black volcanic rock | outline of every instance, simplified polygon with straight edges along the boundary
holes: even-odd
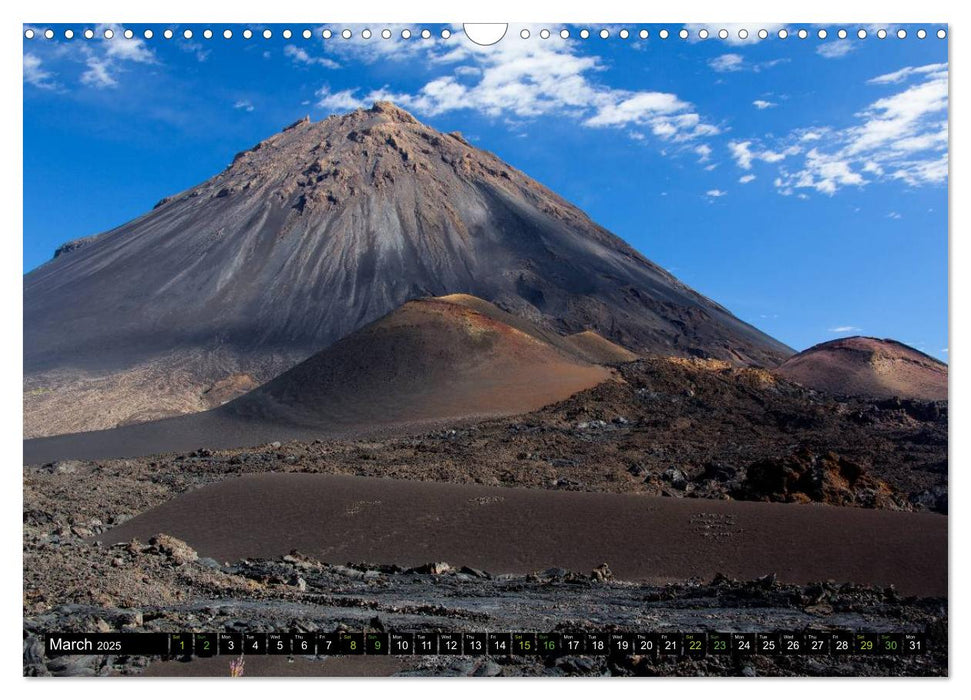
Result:
[[[100,234],[96,234],[96,235],[84,237],[69,241],[61,245],[55,249],[53,257],[55,259],[63,255],[79,249],[95,240]]]
[[[776,366],[793,351],[688,287],[588,218],[583,212],[491,154],[470,146],[460,135],[439,133],[388,102],[314,123],[304,119],[238,155],[226,170],[198,186],[162,200],[151,212],[95,238],[27,274],[24,280],[24,373],[56,370],[116,372],[159,358],[193,367],[210,384],[224,375],[207,376],[207,357],[214,352],[232,359],[230,370],[266,379],[414,298],[462,292],[483,298],[505,310],[562,334],[591,330],[635,352],[722,358],[736,363]]]

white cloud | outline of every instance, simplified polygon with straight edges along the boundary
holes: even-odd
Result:
[[[858,332],[862,331],[862,328],[851,325],[843,325],[827,329],[830,333],[845,333]]]
[[[727,192],[719,189],[711,189],[706,192],[706,196],[713,198],[719,198],[727,195]]]
[[[845,159],[839,154],[832,154],[824,153],[815,148],[806,153],[803,169],[786,181],[790,191],[784,193],[791,193],[791,188],[812,188],[824,194],[833,194],[841,187],[864,184],[863,176],[854,170],[851,162]]]
[[[756,176],[752,174],[748,174],[740,177],[738,182],[742,184],[746,184],[756,179]]]
[[[42,65],[42,61],[81,64],[83,68],[80,73],[79,81],[82,85],[99,89],[117,87],[122,73],[126,72],[126,64],[136,63],[146,65],[159,63],[157,57],[142,38],[135,36],[129,39],[124,37],[124,27],[116,24],[101,24],[94,28],[94,37],[90,40],[77,40],[69,42],[52,42],[45,45],[43,58],[33,54],[25,54],[25,81],[44,87],[55,87],[48,78],[52,75]],[[110,40],[104,36],[109,29],[113,34]],[[65,73],[59,65],[59,73]]]
[[[702,144],[694,148],[695,153],[699,156],[699,162],[703,163],[709,160],[712,152],[712,148],[706,144]]]
[[[254,105],[248,100],[239,100],[233,105],[234,109],[241,110],[248,112],[254,111]]]
[[[895,211],[892,211],[887,214],[888,219],[889,218],[894,219],[901,219],[902,215]]]
[[[747,170],[751,169],[754,156],[750,149],[752,141],[745,141],[739,142],[733,141],[729,143],[729,148],[733,157],[740,168]]]
[[[735,53],[727,53],[719,56],[708,61],[708,65],[717,72],[734,72],[743,71],[760,72],[763,70],[788,61],[788,59],[778,59],[754,63],[747,61],[741,54]]]
[[[111,63],[107,60],[93,56],[87,59],[86,64],[88,68],[81,75],[80,80],[82,84],[100,89],[117,86],[117,80],[111,75],[110,71]]]
[[[851,131],[850,152],[857,153],[883,147],[905,151],[924,150],[933,145],[946,145],[947,133],[946,113],[948,96],[947,69],[943,67],[933,71],[915,71],[910,75],[920,75],[923,80],[901,92],[878,100],[861,114],[867,121]],[[930,115],[935,115],[932,125],[923,123]],[[929,138],[937,143],[928,143]]]
[[[781,151],[774,151],[770,149],[757,148],[753,151],[753,141],[729,141],[729,150],[737,165],[744,170],[751,170],[754,161],[763,161],[769,163],[777,163],[788,157],[799,154],[802,149],[797,145],[791,145]]]
[[[23,80],[27,83],[39,88],[46,89],[54,89],[56,84],[52,79],[54,74],[42,68],[42,59],[32,53],[28,53],[23,56]]]
[[[708,64],[714,70],[718,72],[732,72],[742,70],[745,60],[740,54],[728,53],[709,60]]]
[[[935,158],[927,160],[907,160],[900,163],[900,167],[893,171],[889,176],[893,179],[903,181],[907,184],[914,187],[929,184],[941,184],[947,180],[949,163],[948,155],[945,150]]]
[[[619,99],[610,100],[606,99],[602,100],[595,114],[584,122],[589,126],[614,126],[620,124],[640,123],[644,115],[668,115],[680,112],[687,108],[687,104],[679,100],[676,95],[670,93],[652,92],[641,92],[639,93],[614,93]]]
[[[667,91],[618,89],[605,84],[606,66],[602,57],[577,53],[572,42],[505,41],[488,48],[465,42],[446,45],[412,39],[395,42],[365,42],[352,39],[333,44],[336,52],[372,61],[384,56],[385,46],[401,47],[397,55],[386,54],[387,60],[401,61],[406,57],[449,69],[446,73],[430,80],[414,92],[397,92],[385,87],[365,92],[352,89],[333,94],[326,86],[319,95],[321,106],[330,109],[349,109],[382,99],[392,101],[421,115],[434,116],[455,111],[472,110],[491,117],[530,119],[546,115],[564,116],[592,128],[620,128],[641,138],[651,134],[655,139],[678,144],[702,139],[719,133],[718,126],[706,122],[690,103]],[[378,57],[369,52],[372,46],[381,46]],[[518,34],[520,27],[510,27],[511,34]]]
[[[763,110],[777,106],[776,103],[764,100],[758,99],[760,100],[754,100],[752,104],[759,110]]]
[[[791,195],[800,190],[810,190],[829,195],[849,186],[861,187],[875,180],[897,180],[914,187],[945,182],[948,175],[947,64],[932,64],[927,66],[908,67],[870,79],[868,85],[898,86],[895,91],[876,100],[855,115],[856,123],[844,128],[814,127],[810,129],[796,129],[783,136],[766,141],[751,139],[730,142],[729,146],[736,163],[741,170],[751,170],[756,161],[779,164],[775,185],[780,194]]]
[[[825,58],[832,59],[844,57],[853,51],[856,46],[851,40],[844,39],[842,40],[836,40],[821,44],[816,50],[817,54]]]
[[[288,57],[295,63],[309,66],[316,65],[327,68],[334,69],[340,68],[340,64],[333,60],[325,57],[312,56],[304,49],[293,44],[287,44],[284,49],[284,55]]]
[[[329,87],[325,85],[314,93],[318,99],[317,106],[333,113],[349,111],[360,108],[365,106],[365,102],[359,99],[354,96],[354,91],[349,89],[340,91],[336,93],[331,92]]]
[[[947,63],[940,63],[938,64],[932,64],[916,67],[905,67],[897,71],[878,76],[867,81],[870,84],[882,84],[899,83],[914,75],[933,73],[947,71]]]
[[[106,30],[111,29],[114,36],[110,39],[101,39],[105,55],[109,60],[126,61],[149,64],[157,62],[155,55],[148,47],[143,39],[135,35],[130,39],[123,37],[124,28],[116,24],[101,24],[95,30],[95,37],[103,37]]]

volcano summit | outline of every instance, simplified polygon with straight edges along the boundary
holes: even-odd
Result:
[[[556,194],[455,133],[441,134],[389,102],[314,123],[305,118],[237,156],[225,171],[197,186],[164,199],[150,212],[112,231],[63,245],[53,259],[24,278],[25,435],[32,436],[102,428],[209,408],[271,378],[412,299],[458,293],[474,295],[534,324],[563,335],[591,331],[635,353],[720,358],[738,364],[776,366],[793,352],[674,278]]]

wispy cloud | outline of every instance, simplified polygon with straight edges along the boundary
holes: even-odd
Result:
[[[755,146],[753,141],[729,141],[729,150],[737,165],[744,170],[751,170],[754,161],[763,161],[767,163],[777,163],[788,157],[799,154],[802,150],[800,146],[793,145],[779,151],[775,151],[768,148],[759,148]]]
[[[332,92],[329,86],[325,85],[316,91],[315,95],[317,98],[317,106],[331,112],[342,112],[357,109],[362,107],[369,106],[368,102],[355,96],[356,90],[347,89],[336,92]]]
[[[732,53],[728,53],[709,60],[708,64],[714,70],[718,72],[729,72],[740,71],[745,64],[745,60],[740,54]]]
[[[146,45],[144,40],[135,36],[129,39],[123,36],[124,27],[116,24],[101,24],[95,29],[96,43],[94,48],[87,44],[78,44],[88,55],[86,60],[87,68],[80,76],[81,84],[100,89],[114,87],[118,84],[118,73],[124,71],[123,64],[127,62],[142,64],[152,64],[157,62],[155,53]],[[105,31],[109,29],[114,33],[111,39],[104,38]]]
[[[233,105],[234,109],[250,112],[254,111],[254,105],[248,100],[239,100]]]
[[[759,110],[763,110],[771,108],[776,106],[776,103],[764,100],[759,99],[753,101],[752,104]]]
[[[31,52],[24,54],[24,81],[38,87],[51,88],[55,87],[52,80],[53,74],[49,68],[42,67],[47,59],[57,63],[57,70],[62,74],[70,72],[63,70],[66,65],[75,64],[82,67],[77,79],[82,86],[99,89],[118,87],[121,74],[127,72],[129,64],[157,64],[158,58],[141,37],[124,37],[124,27],[116,24],[100,24],[94,30],[94,37],[90,40],[67,42],[53,42],[36,48],[43,51],[43,57]],[[110,29],[113,37],[108,39],[104,35]]]
[[[100,89],[117,86],[117,81],[111,72],[112,63],[103,57],[91,56],[86,60],[87,68],[80,76],[80,82],[84,85]]]
[[[313,56],[304,49],[288,43],[284,49],[284,55],[288,57],[296,64],[307,66],[319,66],[332,69],[337,69],[341,67],[338,62],[326,57],[318,56]]]
[[[706,196],[713,198],[718,198],[726,196],[728,192],[718,189],[711,189],[706,192]]]
[[[824,58],[831,59],[842,58],[855,50],[855,45],[851,40],[844,39],[842,40],[835,40],[824,43],[817,47],[816,53]]]
[[[23,57],[23,81],[41,89],[52,89],[56,88],[56,84],[53,79],[53,74],[42,67],[43,63],[42,59],[32,53],[26,53]]]
[[[918,75],[925,75],[939,73],[947,70],[947,64],[941,63],[937,64],[930,64],[917,67],[909,66],[890,73],[883,74],[867,81],[868,84],[893,84],[900,83],[913,76]]]
[[[187,53],[194,55],[199,63],[207,61],[211,53],[212,49],[208,49],[198,42],[191,42],[188,41],[179,43],[180,48]]]
[[[841,334],[845,333],[858,332],[862,331],[862,328],[856,326],[850,325],[835,326],[837,327],[827,328],[828,332]]]
[[[778,138],[730,141],[729,148],[738,167],[750,171],[758,160],[778,166],[774,183],[780,194],[791,195],[800,190],[817,192],[830,195],[845,187],[861,187],[877,180],[898,180],[912,187],[946,182],[948,165],[947,84],[947,64],[926,65],[906,67],[894,72],[881,75],[867,81],[869,85],[902,86],[897,91],[874,101],[855,115],[856,123],[844,128],[816,127],[809,129],[795,129]]]
[[[730,72],[749,71],[757,73],[780,64],[789,61],[783,58],[759,62],[754,62],[748,61],[743,55],[736,53],[726,53],[709,60],[707,65],[715,71],[723,73]]]
[[[318,91],[318,105],[327,109],[347,109],[370,104],[378,99],[390,100],[422,115],[434,116],[457,111],[475,111],[487,116],[527,120],[548,115],[567,117],[589,128],[615,128],[671,143],[697,141],[719,133],[720,129],[702,117],[691,103],[670,92],[648,89],[634,90],[612,87],[605,80],[610,75],[601,56],[580,54],[571,42],[505,41],[486,49],[467,42],[407,41],[393,42],[401,47],[400,53],[388,60],[416,58],[446,70],[413,92],[402,92],[385,87],[368,91],[349,89],[333,93],[328,85]],[[352,53],[383,44],[350,40],[335,45],[340,53]]]
[[[123,36],[124,27],[116,24],[101,24],[95,30],[95,37],[103,37],[106,30],[111,29],[114,36],[110,39],[100,39],[105,56],[112,61],[125,61],[148,64],[155,63],[157,59],[154,52],[146,45],[143,39],[133,35],[130,39]]]
[[[738,182],[742,184],[746,184],[756,179],[756,176],[752,174],[746,174],[739,178]]]

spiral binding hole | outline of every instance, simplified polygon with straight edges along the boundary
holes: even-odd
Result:
[[[920,28],[912,31],[902,28],[876,28],[872,33],[881,41],[892,35],[901,40],[914,37],[922,41],[932,35],[942,40],[949,35],[945,28],[932,29]],[[635,36],[642,40],[649,40],[650,32],[646,29],[632,30],[624,27],[615,32],[605,27],[598,30],[583,27],[576,30],[576,36],[584,40],[588,39],[595,33],[601,39],[606,40],[615,37],[625,40]],[[695,35],[696,39],[707,40],[716,37],[724,41],[731,41],[731,34],[728,29],[700,28]],[[814,33],[819,40],[848,38],[852,33],[845,28],[834,30],[819,27]],[[52,41],[55,37],[55,31],[51,28],[39,30],[29,26],[23,29],[23,39],[31,40],[42,37]],[[554,33],[548,27],[535,32],[523,27],[518,34],[524,40],[538,37],[545,40],[551,38]],[[383,40],[393,39],[393,31],[388,28],[373,31],[369,27],[360,30],[360,37],[369,41],[377,32]],[[117,30],[109,27],[104,29],[101,35],[105,40],[115,40],[117,33],[129,40],[136,36],[132,29]],[[298,34],[307,41],[313,37],[311,29],[295,30],[287,28],[280,32],[282,38],[288,41],[295,39]],[[792,32],[800,39],[807,39],[811,32],[805,28],[793,29],[779,28],[775,35],[780,39],[787,39]],[[178,33],[178,39],[192,40],[195,36],[194,30],[187,28]],[[860,27],[853,32],[857,38],[862,40],[872,36],[866,28]],[[751,30],[758,39],[765,40],[771,36],[768,29]],[[737,38],[743,42],[749,39],[750,31],[744,27],[736,31]],[[84,39],[91,40],[95,38],[95,31],[89,27],[79,31]],[[354,31],[345,27],[337,34],[347,41],[353,38]],[[417,31],[417,36],[427,40],[433,38],[433,32],[427,28]],[[443,28],[437,34],[438,39],[451,39],[453,32],[448,28]],[[554,32],[565,40],[574,36],[570,29],[563,28]],[[72,40],[78,33],[68,27],[62,32],[63,39]],[[663,28],[658,30],[657,37],[664,41],[671,36],[671,30]],[[245,28],[239,31],[243,39],[249,40],[254,37],[254,30]],[[257,31],[267,41],[273,37],[273,30],[265,28]],[[147,28],[140,33],[143,38],[149,40],[155,38],[155,31]],[[162,31],[163,39],[170,40],[177,36],[170,27]],[[406,40],[413,38],[413,31],[405,27],[400,33],[400,38]],[[676,34],[683,40],[687,40],[692,36],[688,29],[682,28]],[[207,28],[201,31],[201,36],[209,41],[215,35],[212,29]],[[228,40],[234,38],[235,34],[232,29],[224,29],[221,36]],[[331,29],[323,29],[321,35],[323,39],[332,39],[335,35]]]

